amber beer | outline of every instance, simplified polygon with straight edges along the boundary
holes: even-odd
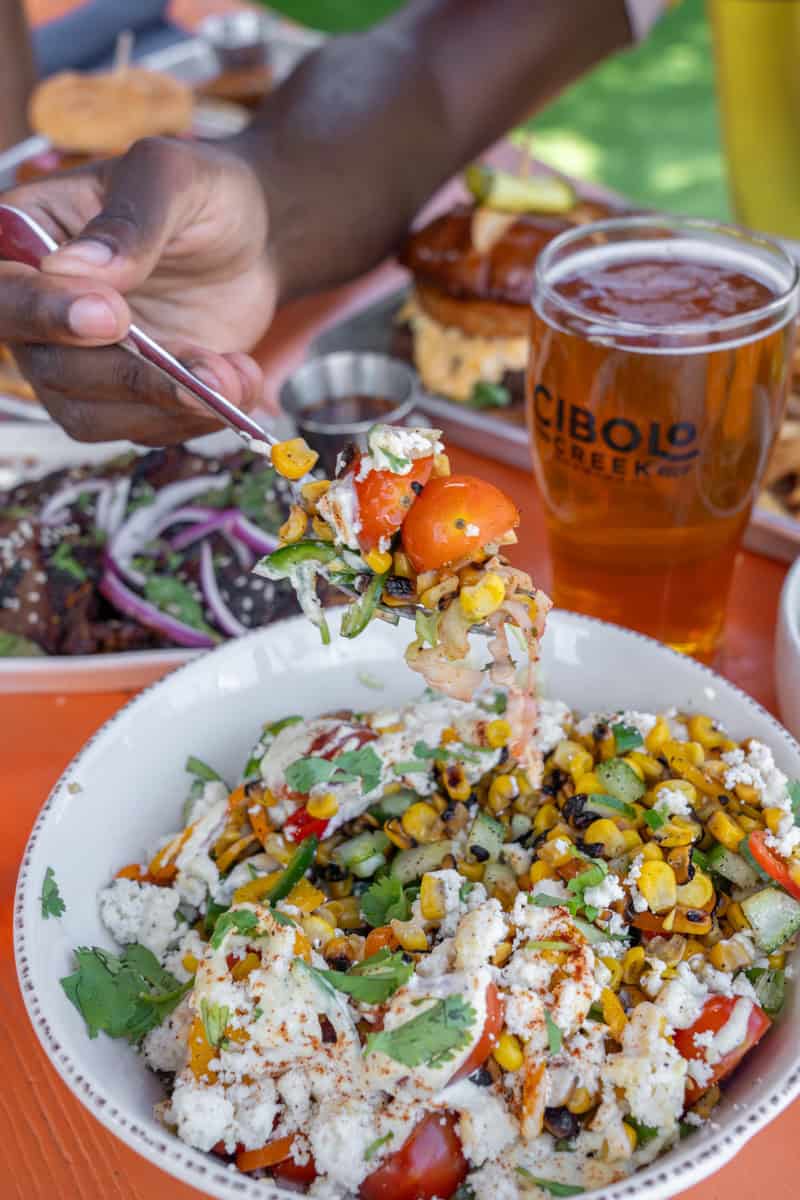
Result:
[[[536,471],[545,503],[557,604],[644,631],[685,652],[709,659],[719,641],[735,557],[782,416],[798,305],[798,270],[782,249],[767,240],[707,222],[643,217],[602,222],[563,234],[546,248],[539,260],[533,301],[527,397]]]

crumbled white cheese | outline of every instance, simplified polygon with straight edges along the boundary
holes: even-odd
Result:
[[[413,462],[419,459],[442,453],[441,430],[377,424],[370,431],[368,437],[368,454],[362,457],[357,479],[364,479],[371,470],[385,470],[400,475],[406,475],[411,471]]]
[[[146,947],[162,962],[169,946],[178,936],[179,931],[175,917],[180,899],[175,890],[120,877],[100,893],[99,902],[101,919],[116,941],[122,945],[138,943]]]
[[[488,1163],[478,1170],[471,1173],[469,1177],[469,1186],[476,1200],[520,1200],[520,1190],[513,1169],[496,1163]]]
[[[197,794],[190,797],[187,803],[184,815],[184,825],[188,826],[207,814],[211,809],[221,801],[227,801],[228,795],[228,790],[224,782],[220,780],[210,780],[205,782],[202,787],[197,789]]]
[[[783,813],[778,829],[775,833],[768,831],[766,835],[766,843],[782,857],[789,858],[800,843],[800,829],[795,823],[792,801],[788,791],[788,781],[786,775],[776,766],[771,750],[761,742],[754,740],[749,743],[747,753],[738,748],[723,754],[722,759],[729,767],[724,776],[724,785],[731,790],[741,783],[756,788],[763,808],[779,808]]]
[[[576,727],[577,732],[582,735],[591,735],[598,724],[605,724],[609,726],[620,724],[637,729],[643,741],[655,726],[657,718],[654,714],[639,712],[635,710],[626,710],[613,712],[594,712],[589,714],[580,721]]]
[[[686,794],[678,787],[663,786],[658,789],[657,796],[652,809],[665,819],[675,816],[690,817],[692,813],[692,807]]]
[[[625,894],[615,874],[609,872],[600,884],[584,889],[584,903],[600,910],[608,909],[613,902],[623,899]]]
[[[752,1002],[748,999],[742,998],[736,1002],[727,1021],[715,1034],[713,1038],[705,1047],[705,1061],[710,1064],[715,1064],[743,1044],[746,1040],[749,1021],[753,1008]],[[698,1038],[695,1034],[695,1045]]]
[[[543,699],[539,701],[539,722],[534,738],[534,742],[544,756],[550,753],[562,739],[567,736],[567,724],[571,719],[571,711],[563,701]]]
[[[488,1160],[497,1158],[500,1153],[516,1139],[518,1129],[504,1101],[499,1097],[465,1079],[449,1086],[440,1094],[440,1098],[447,1108],[459,1112],[459,1133],[464,1153],[472,1164],[479,1166]]]
[[[673,1029],[682,1029],[691,1027],[699,1017],[708,996],[707,988],[696,976],[686,962],[677,964],[675,977],[665,982],[656,999],[656,1005],[663,1013],[669,1026]]]
[[[351,472],[332,481],[329,488],[317,502],[317,513],[328,524],[334,535],[335,542],[357,551],[359,547],[359,537],[362,527],[359,515],[358,497]]]
[[[603,1076],[614,1085],[622,1089],[631,1112],[635,1119],[648,1126],[669,1129],[675,1125],[683,1110],[686,1073],[687,1069],[686,1061],[662,1033],[663,1019],[661,1011],[652,1003],[642,1002],[632,1010],[622,1036],[622,1053],[609,1056]]]
[[[221,1085],[202,1085],[191,1077],[179,1076],[170,1101],[169,1120],[177,1126],[178,1136],[190,1145],[202,1151],[209,1151],[222,1140],[232,1153],[235,1148],[235,1133],[234,1106]]]
[[[148,1066],[153,1070],[178,1074],[187,1065],[189,1033],[194,1015],[191,999],[188,994],[165,1020],[146,1034],[141,1045],[143,1054]]]
[[[635,912],[643,912],[647,910],[648,906],[646,899],[643,897],[637,885],[638,878],[640,877],[644,861],[644,856],[638,853],[631,863],[626,877],[623,884],[628,888],[631,903]]]
[[[701,1058],[692,1058],[687,1060],[688,1076],[701,1087],[705,1087],[711,1082],[714,1072],[713,1067]]]
[[[483,965],[490,961],[497,947],[507,937],[507,924],[500,902],[492,898],[465,915],[461,921],[454,938],[455,964],[457,970],[466,971]]]
[[[372,1110],[364,1100],[337,1097],[320,1106],[308,1129],[308,1137],[317,1170],[345,1192],[355,1192],[371,1169],[364,1157],[364,1150],[377,1138]]]

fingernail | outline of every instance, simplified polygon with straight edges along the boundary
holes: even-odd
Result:
[[[68,311],[68,324],[73,333],[80,337],[93,338],[112,338],[118,331],[118,320],[113,310],[105,300],[99,297],[90,295],[80,298],[72,303]]]
[[[72,262],[91,267],[103,267],[108,265],[114,256],[113,251],[106,243],[87,239],[70,243],[57,252],[59,263]]]
[[[221,392],[221,385],[219,379],[210,369],[205,366],[199,367],[189,366],[189,370],[203,382],[208,386],[217,392]]]

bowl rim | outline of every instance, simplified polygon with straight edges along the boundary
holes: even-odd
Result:
[[[17,880],[13,912],[14,951],[18,982],[27,1014],[46,1057],[70,1090],[97,1120],[155,1167],[200,1190],[216,1185],[219,1196],[240,1196],[248,1200],[296,1200],[297,1193],[275,1186],[269,1179],[253,1180],[234,1172],[205,1153],[186,1144],[164,1130],[163,1138],[154,1135],[113,1103],[86,1078],[53,1031],[34,988],[26,950],[28,927],[25,918],[31,892],[39,886],[29,875],[30,860],[49,813],[65,790],[69,791],[73,775],[89,752],[114,724],[147,703],[152,691],[168,686],[170,679],[200,670],[211,653],[219,658],[234,652],[240,643],[261,638],[283,624],[306,624],[306,618],[301,614],[232,640],[185,663],[132,696],[93,733],[63,770],[39,811],[24,850]],[[654,1174],[660,1159],[616,1183],[584,1193],[592,1200],[642,1200],[646,1190],[648,1200],[677,1196],[683,1189],[706,1178],[726,1164],[757,1133],[800,1095],[800,1048],[791,1069],[769,1094],[744,1107],[727,1129],[711,1129],[711,1137],[698,1154],[686,1154]],[[556,609],[549,619],[600,631],[609,630],[640,640],[667,660],[677,661],[706,677],[709,683],[720,682],[772,726],[776,737],[800,757],[800,744],[767,709],[737,685],[705,664],[689,658],[640,632],[568,610]]]
[[[780,600],[780,610],[783,620],[783,624],[792,642],[794,650],[800,657],[800,553],[789,570],[782,588]]]

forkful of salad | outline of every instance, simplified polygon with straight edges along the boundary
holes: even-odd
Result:
[[[352,448],[340,455],[334,480],[314,480],[301,486],[299,497],[280,533],[282,546],[256,564],[255,572],[272,580],[289,579],[305,614],[319,627],[324,642],[331,637],[315,587],[319,576],[353,598],[340,623],[341,636],[356,638],[374,617],[397,623],[399,617],[414,619],[416,636],[405,656],[409,665],[423,675],[431,686],[461,698],[470,698],[483,677],[479,669],[465,665],[472,631],[490,635],[494,682],[512,683],[513,668],[505,626],[516,627],[533,662],[550,600],[534,586],[529,576],[508,563],[503,550],[516,542],[519,513],[512,501],[491,483],[470,475],[452,474],[438,430],[378,424],[369,431],[366,452]],[[314,453],[298,438],[274,447],[272,465],[290,478],[303,476],[314,466]]]

